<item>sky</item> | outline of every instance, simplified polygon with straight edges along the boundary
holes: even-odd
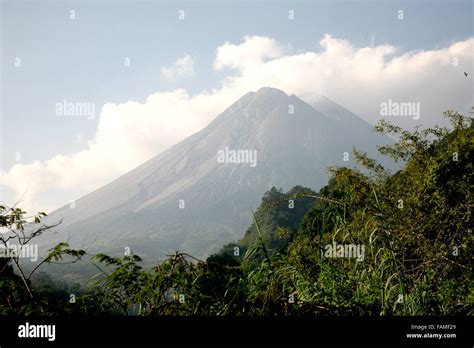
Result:
[[[380,119],[380,104],[389,100],[421,103],[420,119],[394,117],[391,121],[411,130],[416,124],[425,127],[443,123],[442,112],[451,108],[467,113],[474,104],[473,1],[456,0],[434,1],[90,1],[18,1],[2,0],[1,5],[0,202],[11,205],[21,199],[21,206],[30,211],[51,211],[109,182],[202,128],[242,95],[263,86],[272,86],[297,95],[310,103],[316,94],[322,94],[354,112],[373,125]],[[81,103],[94,108],[92,114],[75,109],[70,115],[57,109],[68,102]]]

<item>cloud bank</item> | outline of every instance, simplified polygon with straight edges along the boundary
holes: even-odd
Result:
[[[411,128],[418,123],[426,127],[442,123],[442,112],[447,109],[455,109],[465,112],[474,104],[472,78],[474,74],[474,38],[454,43],[448,47],[430,50],[399,53],[397,48],[388,44],[371,47],[356,47],[348,41],[326,35],[320,41],[320,50],[293,53],[284,45],[272,38],[257,36],[247,36],[239,43],[226,43],[216,48],[213,70],[227,72],[227,76],[216,89],[192,95],[182,89],[153,93],[144,102],[132,101],[120,104],[108,103],[102,107],[95,136],[89,141],[85,150],[72,155],[59,154],[46,161],[25,164],[17,163],[5,172],[1,172],[1,183],[6,193],[5,202],[10,205],[23,195],[22,208],[31,211],[45,210],[51,211],[109,182],[202,128],[233,102],[249,91],[254,91],[263,86],[270,86],[282,89],[289,94],[295,94],[310,102],[320,93],[348,108],[373,125],[380,117],[380,105],[388,100],[403,102],[416,102],[420,104],[420,118],[416,121],[411,118],[395,118],[390,120],[404,127]],[[191,56],[185,55],[171,66],[162,68],[163,75],[169,79],[192,74],[194,70],[194,62]],[[468,79],[463,75],[464,71],[470,72]]]

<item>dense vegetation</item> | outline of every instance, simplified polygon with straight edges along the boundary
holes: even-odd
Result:
[[[363,153],[354,149],[354,155],[362,166],[360,169],[340,167],[330,169],[331,180],[317,193],[298,185],[286,193],[274,188],[264,195],[261,205],[254,214],[254,222],[240,241],[226,245],[220,252],[203,261],[178,252],[151,269],[142,268],[139,256],[131,254],[121,258],[99,254],[92,258],[99,271],[86,290],[72,289],[65,284],[55,288],[49,280],[32,287],[30,279],[21,273],[15,258],[0,259],[0,313],[5,315],[30,313],[89,315],[107,314],[166,315],[472,315],[474,302],[473,249],[474,126],[471,118],[448,111],[451,129],[438,128],[408,132],[383,121],[376,126],[377,131],[397,137],[395,144],[379,148],[380,152],[402,162],[403,168],[395,173],[390,173]],[[48,263],[61,261],[72,262],[85,256],[84,251],[69,249],[67,244],[59,244],[44,261]],[[25,212],[2,207],[0,225],[14,231],[23,230]],[[359,248],[357,256],[340,249],[328,253],[328,248],[348,245]],[[75,293],[75,301],[71,303],[71,293]],[[12,266],[18,266],[15,273]]]

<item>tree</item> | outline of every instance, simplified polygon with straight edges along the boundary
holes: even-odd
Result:
[[[38,304],[37,297],[31,286],[31,276],[46,263],[59,263],[65,256],[69,256],[73,259],[69,262],[75,263],[87,253],[83,250],[70,249],[68,243],[60,243],[49,251],[49,252],[30,272],[26,272],[20,260],[23,251],[30,247],[34,247],[33,242],[46,231],[61,224],[48,225],[40,223],[42,218],[47,214],[42,212],[32,216],[27,216],[25,211],[17,207],[9,208],[0,204],[0,228],[4,231],[0,235],[0,241],[2,256],[0,259],[0,286],[4,291],[3,303],[0,303],[0,307],[4,313],[23,311],[21,310],[31,311],[34,303]],[[29,298],[29,301],[24,301],[25,295]]]

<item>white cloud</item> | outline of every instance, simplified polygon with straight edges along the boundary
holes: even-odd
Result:
[[[355,47],[348,41],[326,35],[320,42],[321,50],[292,54],[285,51],[285,46],[270,38],[255,36],[246,36],[241,44],[226,43],[217,48],[213,68],[218,69],[233,68],[217,89],[192,95],[181,89],[151,94],[144,102],[131,101],[121,104],[106,103],[102,108],[96,133],[85,150],[72,155],[58,155],[47,161],[27,164],[16,164],[7,172],[2,172],[2,183],[10,193],[7,198],[7,203],[11,203],[27,190],[22,206],[29,210],[50,210],[81,196],[103,185],[202,128],[229,105],[250,90],[254,91],[263,86],[272,86],[297,95],[310,102],[316,94],[322,94],[348,108],[373,124],[379,119],[380,103],[390,99],[394,101],[413,101],[421,103],[421,116],[419,121],[426,127],[442,122],[441,114],[445,109],[455,108],[465,112],[473,103],[472,77],[474,60],[473,53],[474,38],[440,49],[397,54],[397,48],[387,44],[371,47]],[[171,75],[175,77],[188,70],[190,58],[178,60]],[[416,121],[404,118],[391,120],[405,127],[413,127]],[[464,77],[463,71],[471,72],[468,79]],[[452,66],[455,58],[458,63],[458,67]]]
[[[265,60],[277,58],[283,56],[283,48],[275,39],[259,36],[245,36],[243,44],[235,45],[227,42],[223,45],[218,47],[216,51],[216,58],[214,62],[214,69],[219,70],[227,67],[232,68],[244,69],[250,66],[263,64]]]
[[[186,76],[190,76],[194,74],[194,59],[189,54],[185,54],[184,56],[178,59],[170,66],[161,68],[161,72],[167,80],[173,80],[178,77]]]

